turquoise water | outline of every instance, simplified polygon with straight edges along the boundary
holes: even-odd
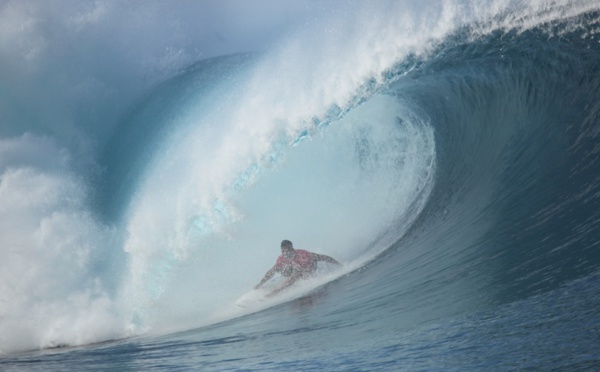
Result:
[[[0,363],[2,369],[57,370],[88,368],[94,370],[398,370],[593,370],[599,368],[598,340],[599,192],[597,141],[600,110],[599,13],[593,2],[561,2],[530,5],[489,2],[486,7],[466,2],[420,4],[408,2],[343,3],[344,7],[307,2],[284,6],[257,1],[254,5],[266,11],[251,24],[242,22],[245,4],[182,3],[176,7],[100,1],[80,4],[66,10],[55,5],[13,1],[0,6],[0,17],[6,25],[0,32],[1,74],[0,203],[2,247],[0,294]],[[330,255],[345,264],[341,271],[307,283],[254,309],[239,309],[234,304],[275,263],[281,239],[291,239],[296,247]],[[208,20],[222,18],[221,27]]]

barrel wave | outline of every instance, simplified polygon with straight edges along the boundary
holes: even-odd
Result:
[[[93,369],[338,370],[547,369],[594,370],[600,363],[598,325],[600,321],[600,187],[597,137],[600,123],[600,9],[593,1],[511,2],[447,2],[299,3],[287,6],[255,2],[274,18],[256,19],[253,39],[230,25],[209,41],[208,32],[186,16],[202,12],[205,26],[211,14],[232,20],[246,11],[237,3],[239,13],[211,4],[183,3],[175,10],[155,2],[141,13],[138,3],[101,2],[82,3],[65,13],[50,5],[10,2],[0,7],[0,19],[21,19],[0,28],[1,63],[0,200],[2,255],[0,278],[0,365],[45,370],[88,366]],[[297,247],[329,255],[344,263],[343,269],[308,283],[255,309],[236,308],[235,303],[274,264],[281,239],[290,239]],[[80,45],[106,46],[116,32],[123,38],[102,52],[76,53]],[[63,49],[50,48],[57,40],[40,32],[43,24],[63,37]]]

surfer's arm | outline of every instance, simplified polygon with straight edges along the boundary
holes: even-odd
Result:
[[[290,277],[278,288],[274,290],[266,295],[267,298],[271,297],[277,294],[286,288],[292,285],[301,278],[301,272],[297,270],[294,270],[294,271]]]
[[[268,270],[262,280],[256,285],[255,285],[254,289],[258,289],[259,288],[266,282],[274,276],[277,271],[277,264],[270,269]]]
[[[312,253],[312,257],[315,261],[319,262],[320,261],[326,262],[337,265],[341,265],[338,261],[331,257],[326,255],[320,254]]]

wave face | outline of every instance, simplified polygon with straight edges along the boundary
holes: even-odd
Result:
[[[243,24],[247,9],[185,2],[177,10],[152,2],[141,12],[140,4],[98,1],[70,7],[11,1],[0,7],[0,44],[2,79],[0,114],[0,232],[2,237],[0,283],[0,349],[6,363],[17,365],[30,357],[10,357],[12,352],[81,345],[145,335],[133,340],[45,357],[60,369],[85,359],[94,366],[153,365],[145,351],[183,367],[273,369],[342,368],[487,368],[589,368],[600,361],[597,354],[598,294],[600,191],[597,132],[600,125],[600,8],[592,2],[474,3],[460,1],[429,4],[398,2],[275,5],[265,1],[252,4],[266,12]],[[332,256],[345,263],[344,271],[256,313],[231,311],[234,301],[255,284],[275,261],[281,239],[291,239],[296,246]],[[220,16],[229,21],[218,27],[210,20]],[[526,356],[522,341],[534,346]]]

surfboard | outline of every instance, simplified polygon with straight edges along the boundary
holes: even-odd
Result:
[[[241,296],[235,303],[236,306],[242,308],[250,308],[254,309],[278,301],[273,298],[267,298],[266,295],[278,288],[285,282],[286,278],[277,273],[275,276],[268,281],[260,289],[253,289]],[[312,279],[307,279],[301,280],[276,295],[277,299],[292,298],[313,288],[318,285],[323,284],[322,280],[327,278],[327,276],[340,268],[324,262],[319,261],[317,271]]]
[[[247,308],[251,308],[256,309],[266,304],[264,303],[270,301],[266,296],[274,290],[282,285],[286,279],[278,273],[268,281],[262,286],[258,289],[252,289],[240,297],[235,303],[236,307]]]
[[[270,292],[262,289],[253,289],[248,292],[242,296],[235,302],[236,306],[244,308],[250,308],[258,306],[262,302],[266,301],[266,294]]]

